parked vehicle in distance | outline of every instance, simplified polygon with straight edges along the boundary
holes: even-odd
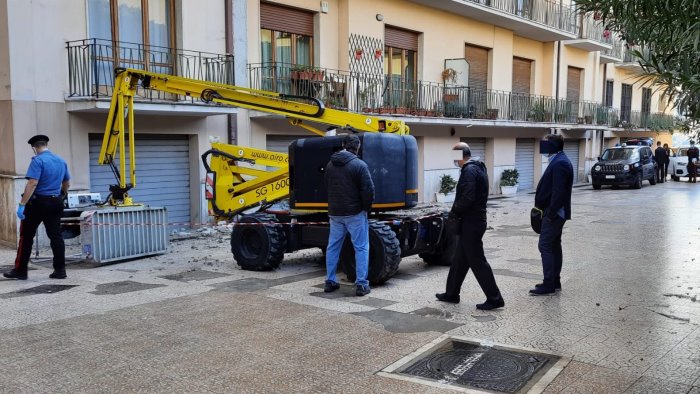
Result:
[[[593,167],[591,172],[593,189],[601,189],[602,185],[611,185],[614,187],[621,185],[627,185],[637,189],[641,189],[643,180],[648,180],[651,185],[655,185],[657,181],[656,163],[654,161],[651,149],[648,145],[628,145],[624,144],[621,146],[606,149]]]
[[[687,177],[688,175],[687,166],[688,162],[687,151],[689,148],[689,146],[683,146],[679,147],[672,148],[673,152],[670,159],[669,167],[669,171],[672,180],[679,181],[681,177]]]

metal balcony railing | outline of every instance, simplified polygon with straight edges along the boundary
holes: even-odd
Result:
[[[272,91],[290,95],[313,97],[324,102],[327,107],[354,112],[412,116],[458,118],[555,123],[605,125],[612,127],[621,127],[620,110],[606,107],[596,102],[577,100],[556,99],[552,97],[516,93],[459,86],[448,86],[439,83],[405,79],[397,76],[376,75],[279,63],[248,64],[250,88]],[[654,122],[638,122],[639,126],[665,124],[661,117],[655,115]]]
[[[234,85],[233,56],[227,55],[178,49],[98,39],[85,39],[66,43],[68,52],[69,96],[73,98],[86,97],[100,97],[111,96],[114,83],[114,69],[118,67],[139,69],[189,78]],[[137,99],[146,100],[158,100],[190,101],[194,99],[150,90],[139,90]]]
[[[608,45],[612,45],[613,40],[611,31],[605,28],[601,20],[597,20],[593,14],[587,14],[581,17],[581,26],[579,30],[579,38],[593,40]]]
[[[562,4],[558,1],[544,0],[466,0],[471,2],[481,4],[500,11],[544,25],[571,33],[577,33],[578,26],[576,20],[577,13],[574,7]]]
[[[602,53],[605,55],[613,58],[622,60],[624,56],[624,48],[623,43],[617,40],[612,41],[612,48],[603,50]]]

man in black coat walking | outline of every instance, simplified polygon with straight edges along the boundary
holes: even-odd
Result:
[[[561,135],[549,134],[540,144],[540,154],[549,154],[549,163],[538,184],[535,197],[535,206],[543,212],[543,217],[538,246],[542,259],[544,282],[537,285],[529,293],[535,296],[553,294],[561,289],[560,273],[562,268],[563,256],[561,242],[562,231],[566,220],[571,220],[571,198],[573,182],[573,167],[571,162],[563,151],[564,141]]]
[[[480,161],[471,158],[471,152],[469,147],[464,141],[453,146],[453,150],[462,150],[462,160],[456,160],[455,164],[461,168],[461,172],[452,209],[449,215],[447,233],[459,233],[459,243],[460,249],[456,259],[451,264],[446,285],[446,292],[436,294],[437,299],[444,302],[459,303],[461,287],[469,269],[473,269],[474,275],[487,298],[485,302],[475,306],[479,310],[489,310],[504,307],[504,301],[495,280],[492,270],[485,257],[482,239],[487,227],[486,207],[489,191],[489,183],[485,165]]]
[[[657,141],[657,147],[654,153],[655,160],[657,164],[657,178],[658,182],[663,183],[666,179],[666,163],[668,160],[668,156],[667,150],[663,148],[660,141]]]

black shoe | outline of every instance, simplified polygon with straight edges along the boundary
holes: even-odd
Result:
[[[529,294],[533,296],[553,295],[557,293],[554,287],[550,287],[540,286],[529,291]]]
[[[437,293],[435,295],[438,300],[443,302],[454,303],[456,304],[460,302],[460,297],[459,295],[453,296],[449,295],[446,293]]]
[[[66,272],[64,271],[58,271],[54,270],[54,272],[49,275],[49,278],[54,279],[66,279],[67,277]]]
[[[562,287],[561,288],[561,283],[557,282],[554,287],[555,291],[561,291]],[[536,284],[535,287],[538,288],[544,286],[543,282],[538,284]]]
[[[9,279],[26,280],[27,280],[27,273],[22,273],[14,269],[12,269],[12,270],[3,274],[4,277]]]
[[[324,292],[329,293],[339,289],[340,285],[338,283],[328,280],[326,280],[324,286]]]
[[[500,299],[496,301],[492,301],[488,300],[486,302],[479,304],[476,305],[476,308],[480,310],[491,310],[499,308],[504,307],[505,304],[503,298],[500,298]]]
[[[359,296],[364,296],[371,293],[371,290],[369,286],[357,285],[356,290],[356,295]]]

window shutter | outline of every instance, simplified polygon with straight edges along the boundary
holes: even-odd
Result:
[[[385,46],[407,50],[418,51],[418,33],[389,26],[385,26]]]
[[[530,94],[530,90],[531,68],[532,60],[514,57],[513,59],[512,88],[513,93]]]
[[[488,83],[488,57],[489,49],[470,45],[466,45],[465,50],[465,56],[469,64],[469,86],[473,88],[482,89],[487,89]]]
[[[314,13],[298,9],[288,7],[284,7],[268,3],[260,3],[260,20],[261,28],[266,29],[308,36],[314,36]]]
[[[581,74],[582,70],[578,68],[572,67],[568,67],[567,80],[567,100],[578,101],[580,100],[580,92]]]

